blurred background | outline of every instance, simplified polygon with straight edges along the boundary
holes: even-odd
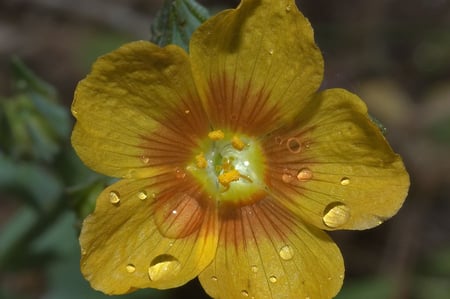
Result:
[[[69,109],[76,84],[89,72],[90,66],[97,57],[116,48],[127,41],[150,38],[150,26],[163,1],[139,0],[0,0],[0,298],[31,299],[111,298],[91,289],[80,273],[77,235],[81,219],[88,214],[98,193],[111,181],[86,169],[71,150],[69,138],[73,122]],[[343,252],[346,263],[346,280],[338,299],[450,299],[450,0],[384,0],[372,1],[350,0],[300,0],[297,4],[313,25],[317,42],[325,57],[325,77],[323,88],[342,87],[357,93],[368,103],[370,113],[386,127],[386,136],[395,151],[401,154],[411,175],[411,189],[407,200],[397,216],[375,229],[360,232],[346,231],[331,233]],[[208,298],[195,280],[183,287],[168,291],[144,290],[116,298]],[[235,7],[239,1],[206,1],[199,1],[213,13],[225,8]]]

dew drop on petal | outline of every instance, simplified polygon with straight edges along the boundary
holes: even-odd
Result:
[[[286,168],[283,172],[282,177],[281,177],[283,182],[286,183],[291,183],[294,179],[295,178],[293,174],[287,169]]]
[[[269,281],[272,283],[276,283],[277,281],[277,277],[273,275],[269,277]]]
[[[140,159],[143,164],[148,164],[150,160],[150,158],[148,156],[144,155],[143,154],[140,158]]]
[[[178,179],[184,179],[186,176],[186,172],[179,168],[176,168],[175,171],[175,177]]]
[[[268,51],[270,55],[273,55],[274,51],[273,49],[269,49],[269,51]]]
[[[212,275],[211,280],[217,282],[218,280],[219,279],[215,276],[213,276]]]
[[[292,5],[288,4],[285,9],[286,9],[286,12],[290,12],[291,10],[291,6]]]
[[[114,191],[111,191],[109,194],[109,199],[110,203],[115,204],[116,204],[120,203],[120,199],[121,200],[118,192]]]
[[[294,255],[294,251],[292,247],[288,245],[286,245],[282,247],[279,252],[280,257],[284,260],[290,260],[292,259]]]
[[[338,202],[335,202],[330,204],[325,208],[324,212],[323,221],[325,225],[331,228],[336,228],[341,226],[348,222],[350,218],[350,208],[346,205],[342,203]]]
[[[188,109],[184,110],[185,115],[186,114],[189,114],[191,112],[189,111],[191,110]]]
[[[297,179],[300,181],[306,181],[311,180],[313,176],[313,172],[308,168],[301,168],[297,175]]]
[[[258,267],[256,265],[252,265],[254,266],[251,266],[251,270],[253,273],[257,273],[258,271]]]
[[[168,276],[172,276],[177,273],[181,270],[181,266],[180,262],[176,258],[171,255],[166,254],[162,254],[154,258],[151,263],[148,269],[148,274],[151,281],[157,281],[165,278]]]
[[[143,200],[147,199],[148,196],[146,191],[142,191],[138,192],[138,198],[142,200]]]
[[[340,180],[340,184],[344,186],[349,185],[350,183],[350,179],[348,177],[344,177]]]
[[[290,138],[289,138],[286,143],[287,149],[292,153],[298,153],[300,152],[302,147],[301,148],[301,143],[299,139],[294,137]]]
[[[248,291],[244,290],[243,291],[242,289],[241,294],[243,297],[248,297],[249,295]]]
[[[128,264],[126,267],[126,271],[129,273],[134,273],[136,269],[135,265],[131,264]]]

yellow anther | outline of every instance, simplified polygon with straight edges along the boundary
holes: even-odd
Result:
[[[223,131],[219,130],[214,130],[216,131],[212,131],[208,133],[208,136],[210,139],[215,141],[223,139],[225,135],[224,135]]]
[[[234,148],[240,151],[245,147],[245,145],[243,141],[238,137],[237,136],[233,136],[231,143]]]
[[[218,176],[218,180],[220,184],[221,184],[228,189],[231,182],[239,180],[239,179],[241,176],[241,175],[237,170],[233,169],[225,172],[224,172]]]
[[[201,153],[195,156],[196,162],[196,166],[199,168],[203,169],[207,167],[207,161],[205,157],[203,152],[201,152]]]

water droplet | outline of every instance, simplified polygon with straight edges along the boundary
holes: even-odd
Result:
[[[147,197],[147,192],[145,191],[140,191],[138,194],[138,198],[142,200],[143,200],[147,199],[148,195]]]
[[[170,275],[170,276],[174,275],[181,270],[181,264],[176,258],[171,255],[166,254],[162,254],[154,258],[151,263],[148,269],[148,274],[151,281],[157,281],[165,278]]]
[[[148,164],[150,160],[150,158],[148,156],[144,155],[143,154],[140,158],[141,162],[145,164]]]
[[[156,193],[152,193],[151,195],[153,199],[156,199],[157,195]]]
[[[336,228],[343,225],[349,221],[350,217],[350,208],[346,205],[342,203],[338,202],[335,202],[330,204],[325,208],[324,212],[323,221],[325,225],[331,228]]]
[[[126,266],[126,270],[128,273],[132,273],[135,272],[136,268],[135,265],[131,264],[129,264]]]
[[[172,213],[173,214],[177,214],[178,213],[177,210],[172,210],[171,214]]]
[[[291,10],[291,6],[292,5],[288,4],[285,9],[287,11],[285,12],[290,12]]]
[[[273,275],[269,277],[269,281],[272,283],[276,283],[277,281],[277,277]]]
[[[269,51],[268,51],[270,55],[273,55],[274,51],[273,49],[269,49]]]
[[[295,177],[289,169],[284,169],[283,172],[282,177],[281,177],[283,182],[286,183],[291,183],[294,179]]]
[[[87,253],[86,249],[85,248],[81,248],[81,255],[86,255]]]
[[[248,291],[244,290],[242,290],[241,293],[242,296],[247,297],[249,296]]]
[[[301,143],[299,139],[294,137],[288,139],[286,145],[288,149],[291,153],[298,153],[300,152],[302,147],[301,148]]]
[[[184,179],[186,177],[186,173],[181,169],[180,168],[176,168],[175,171],[175,175],[177,179]]]
[[[340,184],[344,186],[349,185],[350,183],[350,179],[348,177],[344,177],[340,180]]]
[[[120,198],[119,193],[115,191],[111,191],[109,194],[109,199],[110,203],[115,204],[121,203],[120,202]]]
[[[292,247],[288,245],[286,245],[282,247],[279,252],[280,257],[284,260],[288,260],[292,259],[294,255],[294,251]]]
[[[276,138],[275,136],[275,142],[280,145],[283,143],[283,139],[281,137],[277,136]]]
[[[298,172],[297,177],[297,179],[300,181],[306,181],[311,180],[313,176],[313,172],[308,168],[303,168]]]
[[[216,276],[212,276],[211,279],[212,280],[216,282],[217,280],[218,282],[218,278]]]
[[[254,266],[251,266],[251,270],[253,273],[257,273],[258,271],[258,267],[256,265],[252,265]]]
[[[185,115],[186,114],[189,114],[191,112],[189,111],[191,110],[188,109],[184,110]]]

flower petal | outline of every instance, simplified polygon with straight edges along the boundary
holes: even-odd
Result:
[[[206,134],[208,127],[208,123],[194,86],[187,54],[180,48],[173,46],[162,48],[145,41],[140,41],[128,44],[100,58],[94,65],[91,74],[77,85],[72,111],[77,120],[72,137],[72,143],[84,163],[95,170],[111,176],[124,177],[144,177],[157,173],[158,166],[173,167],[188,158],[190,154],[185,148],[192,148],[199,136]]]
[[[323,229],[364,229],[376,226],[395,214],[401,206],[407,194],[409,186],[409,178],[400,156],[394,153],[377,126],[369,120],[365,104],[356,96],[344,90],[332,89],[318,94],[314,100],[299,116],[293,127],[282,129],[267,137],[264,144],[267,157],[267,175],[266,182],[275,196],[293,211],[305,220]]]
[[[81,268],[84,275],[90,282],[93,288],[108,294],[121,294],[148,287],[161,289],[177,287],[196,277],[212,260],[217,246],[218,232],[215,208],[209,205],[199,187],[194,182],[192,178],[186,177],[177,182],[173,178],[171,174],[163,174],[156,177],[136,180],[122,180],[107,188],[98,198],[95,212],[84,221],[80,237],[82,251]],[[171,210],[173,216],[167,216],[167,205]]]
[[[321,54],[314,42],[312,29],[309,23],[296,7],[293,0],[274,1],[264,0],[243,0],[237,9],[224,11],[202,24],[193,35],[190,44],[190,51],[194,78],[214,127],[255,134],[267,132],[279,126],[283,122],[291,120],[307,103],[311,94],[316,91],[321,82],[323,74],[323,62]]]
[[[286,209],[277,204],[269,197],[252,205],[244,206],[221,219],[221,226],[218,249],[214,260],[199,276],[202,285],[211,297],[224,299],[228,298],[232,299],[244,297],[253,298],[274,298],[278,299],[305,298],[319,298],[324,299],[331,298],[338,292],[341,287],[344,275],[344,266],[342,257],[338,248],[324,232],[312,226],[305,224]]]

